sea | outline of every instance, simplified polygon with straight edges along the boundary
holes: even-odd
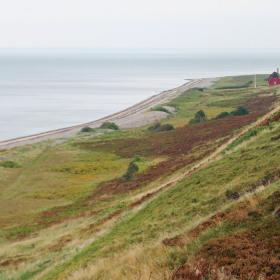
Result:
[[[33,134],[95,120],[126,108],[151,96],[172,88],[182,85],[190,79],[196,78],[263,73],[272,73],[280,64],[280,52],[261,51],[227,52],[220,51],[208,52],[161,50],[120,50],[58,49],[1,49],[0,54],[0,141]]]

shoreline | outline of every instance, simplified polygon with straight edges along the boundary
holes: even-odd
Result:
[[[166,117],[166,113],[153,111],[148,111],[153,107],[160,104],[165,103],[173,99],[185,91],[195,87],[208,87],[217,78],[204,78],[200,79],[193,79],[184,84],[173,89],[167,90],[152,96],[123,110],[93,121],[76,125],[34,134],[0,141],[0,150],[3,150],[28,144],[36,143],[42,141],[61,138],[69,137],[73,136],[80,131],[80,129],[86,126],[96,128],[106,121],[116,122],[121,128],[132,128],[145,125],[143,121],[147,124]],[[148,116],[149,112],[153,113]],[[141,118],[142,120],[142,125],[141,124]]]

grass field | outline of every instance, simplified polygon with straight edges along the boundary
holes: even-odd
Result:
[[[213,269],[218,273],[226,267],[228,275],[241,278],[247,273],[252,273],[254,265],[260,265],[262,258],[253,254],[254,250],[243,252],[243,261],[248,263],[250,258],[256,260],[245,271],[240,264],[234,264],[240,256],[233,241],[237,234],[240,242],[246,242],[253,248],[256,241],[251,235],[255,228],[259,229],[258,238],[267,240],[262,250],[271,250],[270,237],[274,240],[273,247],[280,244],[275,235],[276,230],[268,231],[269,225],[276,224],[278,201],[280,144],[277,138],[280,134],[280,123],[276,117],[250,129],[230,144],[225,144],[233,137],[251,125],[277,105],[279,89],[266,87],[265,76],[260,74],[257,78],[258,86],[256,90],[251,84],[252,76],[230,77],[221,79],[208,89],[192,89],[165,105],[176,108],[176,112],[161,123],[172,123],[176,129],[164,132],[151,132],[146,128],[78,134],[71,139],[59,141],[48,141],[0,152],[0,163],[9,162],[0,166],[0,279],[165,279],[185,277],[194,273],[192,267],[199,267],[201,273],[208,277]],[[215,119],[218,113],[234,111],[240,105],[250,110],[248,115]],[[194,125],[187,125],[198,110],[203,110],[207,116],[207,121]],[[138,170],[128,181],[123,177],[132,161],[138,166]],[[215,159],[196,168],[222,144],[224,148]],[[266,263],[266,271],[256,271],[256,277],[263,273],[280,276],[272,269],[270,263]],[[225,264],[226,257],[231,259],[230,265]],[[223,249],[218,247],[219,242],[225,244]],[[278,250],[272,257],[277,259]]]

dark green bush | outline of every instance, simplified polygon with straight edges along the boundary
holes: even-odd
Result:
[[[164,107],[159,105],[159,106],[154,107],[152,110],[155,111],[159,111],[164,112],[169,114],[170,113],[167,108]]]
[[[80,132],[83,133],[88,133],[94,131],[94,129],[90,127],[86,126],[88,127],[83,127]]]
[[[203,122],[207,120],[207,117],[204,111],[202,110],[201,110],[197,112],[196,113],[193,119],[191,119],[189,123],[192,124],[202,123]]]
[[[155,123],[148,128],[149,131],[156,132],[160,131],[161,124],[158,122],[156,123]]]
[[[106,129],[119,130],[119,129],[118,125],[112,122],[105,122],[99,127],[102,129]]]
[[[130,162],[128,168],[126,172],[123,176],[123,179],[127,181],[132,179],[133,175],[138,172],[139,168],[135,162],[135,160],[134,160]]]
[[[231,112],[231,115],[235,116],[239,116],[246,115],[250,112],[245,108],[240,106],[241,107],[239,107],[235,110]]]
[[[160,131],[167,131],[174,130],[174,126],[170,124],[163,124],[162,126],[161,124]]]
[[[13,161],[2,161],[4,162],[0,162],[0,166],[4,167],[5,168],[19,168],[20,166],[19,164]]]
[[[235,191],[227,190],[225,194],[227,198],[227,199],[236,200],[240,198],[240,197],[239,193]]]
[[[149,131],[156,132],[160,132],[174,130],[174,126],[170,124],[165,124],[161,125],[160,123],[156,123],[154,124],[148,128]]]
[[[216,116],[216,119],[220,119],[230,116],[230,113],[228,112],[222,112]]]

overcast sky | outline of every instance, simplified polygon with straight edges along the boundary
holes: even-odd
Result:
[[[79,47],[94,48],[159,48],[198,49],[211,48],[239,49],[250,48],[258,49],[267,48],[276,48],[280,46],[279,22],[280,0],[274,0],[127,0],[0,0],[0,47],[5,48],[16,47],[46,48],[51,47],[56,48],[67,47],[72,48]]]

